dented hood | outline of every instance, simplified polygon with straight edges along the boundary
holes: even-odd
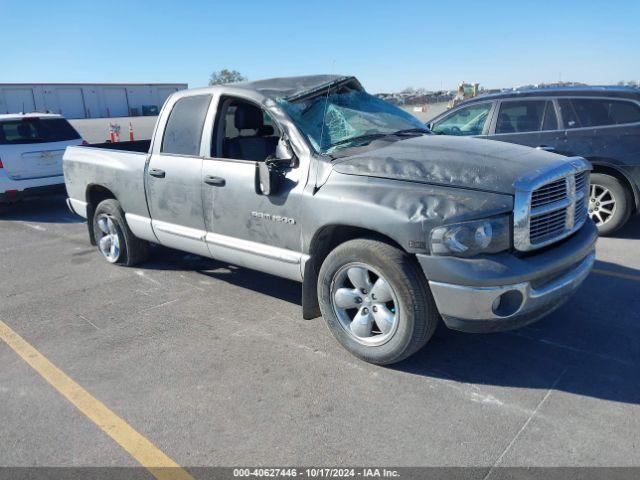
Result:
[[[393,179],[473,189],[499,193],[514,194],[514,181],[525,174],[546,171],[550,167],[568,161],[562,156],[528,147],[497,141],[447,136],[425,135],[395,142],[383,147],[369,150],[363,153],[334,160],[334,169],[340,173]]]

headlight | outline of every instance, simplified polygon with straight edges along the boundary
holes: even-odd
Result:
[[[434,228],[430,236],[430,248],[432,254],[437,255],[473,256],[482,253],[494,253],[506,250],[510,247],[510,222],[508,216],[460,223]]]

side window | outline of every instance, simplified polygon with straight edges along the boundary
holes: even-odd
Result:
[[[432,131],[437,134],[454,135],[481,135],[488,118],[492,103],[483,103],[481,104],[476,104],[465,107],[438,122],[433,126]]]
[[[640,106],[636,103],[628,101],[609,101],[609,115],[615,125],[616,124],[635,123],[640,122]]]
[[[602,100],[594,99],[571,99],[571,101],[581,126],[586,127],[611,124],[612,122],[608,114],[607,102]]]
[[[544,100],[529,100],[525,101],[506,101],[501,104],[496,126],[495,130],[495,134],[533,132],[540,131],[542,128],[544,113],[548,102]]]
[[[281,133],[277,125],[266,112],[256,105],[239,99],[228,99],[222,105],[216,124],[216,131],[212,154],[215,157],[254,161],[264,161],[269,155],[274,155]]]
[[[558,124],[557,117],[553,103],[553,102],[547,100],[546,104],[543,122],[542,129],[543,131],[552,130],[558,130]]]
[[[571,103],[568,99],[559,99],[558,102],[562,119],[564,124],[564,128],[569,129],[574,128],[578,128],[581,126],[579,122],[576,114]]]
[[[632,123],[640,121],[640,107],[636,104],[632,102],[622,100],[604,99],[570,99],[581,125],[585,127],[611,125],[627,123]]]
[[[199,156],[200,152],[200,146],[203,128],[206,115],[211,99],[211,95],[197,95],[195,96],[190,96],[179,99],[174,105],[166,125],[163,137],[161,149],[161,153]]]

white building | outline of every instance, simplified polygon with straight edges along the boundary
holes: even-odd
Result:
[[[62,84],[58,83],[44,84],[0,83],[0,113],[35,112],[43,112],[48,111],[61,114],[68,118],[90,118],[156,115],[169,95],[179,90],[188,88],[188,84]]]

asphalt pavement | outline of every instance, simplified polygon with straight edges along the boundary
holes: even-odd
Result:
[[[82,388],[181,466],[260,466],[310,465],[481,466],[490,474],[492,466],[640,466],[640,218],[636,217],[617,236],[598,240],[596,268],[569,303],[538,323],[512,332],[483,335],[464,334],[441,328],[421,352],[390,369],[366,364],[351,356],[333,340],[322,319],[302,320],[298,283],[159,247],[154,248],[149,262],[133,269],[107,264],[89,243],[84,222],[67,211],[62,197],[17,204],[0,217],[0,320]],[[133,466],[138,462],[6,343],[0,340],[0,403],[2,407],[0,466]]]

